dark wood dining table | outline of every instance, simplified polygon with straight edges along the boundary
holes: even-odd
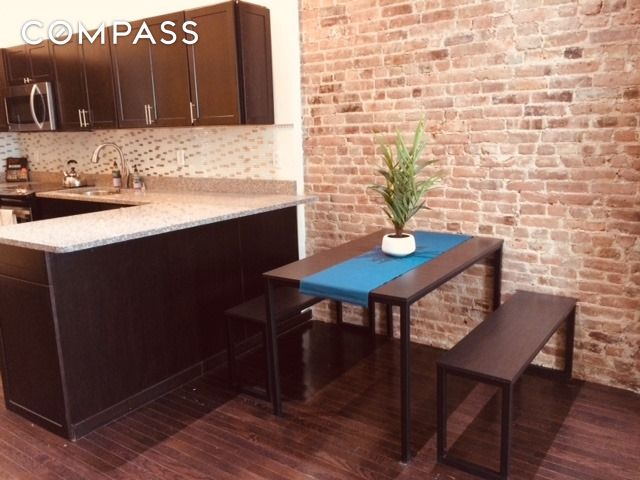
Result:
[[[495,238],[475,236],[456,246],[430,261],[382,285],[369,293],[370,319],[376,303],[387,305],[387,318],[391,318],[393,306],[400,308],[401,379],[401,461],[407,463],[411,457],[410,441],[411,437],[411,403],[410,308],[412,304],[475,264],[486,259],[493,267],[493,293],[492,306],[494,310],[499,306],[501,295],[501,276],[503,240]],[[264,273],[266,284],[267,332],[267,362],[269,366],[269,393],[272,401],[274,414],[278,416],[282,415],[282,404],[280,387],[276,329],[274,320],[274,293],[277,286],[283,285],[299,287],[304,278],[369,251],[380,245],[383,235],[391,231],[380,230],[368,235]]]

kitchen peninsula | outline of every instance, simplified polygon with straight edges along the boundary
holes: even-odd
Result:
[[[296,206],[314,200],[310,197],[275,194],[162,193],[124,193],[94,197],[83,196],[81,191],[40,193],[42,200],[111,203],[124,207],[0,228],[0,320],[3,383],[7,408],[56,433],[73,440],[202,373],[207,368],[222,362],[225,347],[222,311],[263,291],[262,272],[298,258]]]

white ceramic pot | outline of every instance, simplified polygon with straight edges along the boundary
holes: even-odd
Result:
[[[401,257],[409,255],[415,252],[416,248],[415,239],[413,235],[404,233],[402,237],[395,237],[395,234],[386,234],[383,238],[381,248],[385,254],[393,256]]]

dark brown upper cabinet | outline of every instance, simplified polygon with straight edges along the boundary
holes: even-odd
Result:
[[[49,51],[49,42],[45,41],[35,45],[22,45],[15,47],[10,47],[5,50],[6,73],[6,78],[9,85],[19,85],[27,83],[32,83],[44,81],[51,81],[53,78],[53,71]]]
[[[248,124],[274,124],[272,64],[270,26],[270,14],[267,8],[243,2],[236,4],[237,12],[237,33],[239,49],[239,54],[243,123]]]
[[[62,45],[51,44],[51,56],[54,68],[56,80],[57,111],[59,128],[63,130],[83,130],[95,128],[113,128],[117,126],[114,100],[114,93],[109,45],[98,42],[92,43],[84,42],[80,45],[75,35],[70,42]]]
[[[112,41],[111,28],[107,29],[108,44],[99,42],[79,44],[76,37],[62,46],[45,42],[35,46],[25,45],[5,49],[6,80],[10,86],[39,81],[55,81],[58,123],[60,130],[206,125],[272,124],[274,119],[272,65],[269,9],[248,3],[229,1],[217,5],[131,22],[132,34],[118,38],[117,44]],[[187,20],[195,21],[198,40],[193,46],[183,43],[182,25]],[[161,28],[162,22],[172,21],[177,40],[168,45],[160,40],[170,38]],[[144,38],[132,43],[144,21],[157,43]]]
[[[118,120],[121,127],[180,126],[190,125],[190,105],[189,78],[186,45],[179,40],[168,46],[159,40],[167,36],[160,31],[161,22],[171,21],[180,27],[184,20],[184,12],[161,16],[131,23],[133,32],[137,32],[144,20],[157,42],[155,45],[145,39],[133,44],[134,35],[119,38],[117,44],[112,44],[112,52],[116,82],[118,114]]]
[[[4,91],[7,85],[6,82],[5,68],[4,55],[4,50],[0,50],[0,131],[7,131],[8,129],[6,110],[6,107],[4,99]]]
[[[56,86],[58,128],[65,130],[77,130],[89,128],[88,121],[89,106],[84,76],[84,68],[82,54],[82,48],[77,41],[77,36],[71,41],[63,45],[51,44],[51,54],[56,76]]]
[[[150,127],[148,106],[154,106],[153,83],[149,47],[145,40],[133,45],[133,37],[119,37],[117,45],[112,43],[111,47],[115,78],[118,121],[120,127]],[[136,22],[131,24],[134,29],[139,27],[142,22]]]
[[[185,12],[185,19],[197,22],[198,42],[188,47],[191,85],[191,100],[193,108],[193,125],[249,124],[273,124],[273,93],[271,59],[270,18],[268,9],[247,3],[226,2],[221,4],[192,10]]]
[[[150,45],[151,66],[154,89],[155,109],[152,116],[153,124],[157,126],[182,126],[191,124],[190,103],[190,87],[188,66],[187,47],[181,40],[179,32],[181,27],[185,20],[184,11],[179,13],[157,17],[147,20],[147,24],[154,38],[159,39],[167,37],[161,30],[161,24],[165,21],[175,22],[178,38],[173,44],[167,45],[158,40],[156,45]]]
[[[117,121],[114,78],[111,59],[110,43],[93,42],[95,43],[84,43],[82,47],[86,87],[89,101],[89,122],[92,128],[114,128],[118,126]],[[107,35],[110,35],[111,29],[107,29]]]
[[[233,1],[186,12],[186,19],[197,23],[198,42],[189,47],[189,58],[194,124],[202,125],[241,124],[241,109],[240,104],[238,60],[236,44],[235,7]]]

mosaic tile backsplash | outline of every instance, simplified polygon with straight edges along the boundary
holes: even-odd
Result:
[[[98,164],[90,163],[91,156],[96,146],[102,143],[113,142],[122,148],[130,170],[135,164],[143,176],[161,176],[203,178],[240,178],[271,179],[287,177],[277,169],[277,155],[274,142],[276,126],[239,126],[235,127],[211,127],[103,130],[88,132],[0,133],[0,160],[10,156],[28,156],[32,170],[55,172],[62,171],[70,159],[78,161],[78,171],[90,174],[109,174],[117,155],[112,148],[103,148]],[[178,162],[177,153],[184,149],[184,167]]]
[[[17,135],[9,133],[0,133],[0,161],[3,162],[5,158],[19,156],[21,152],[19,146],[17,139]],[[0,175],[4,175],[4,165],[0,165],[0,171],[1,169]]]

